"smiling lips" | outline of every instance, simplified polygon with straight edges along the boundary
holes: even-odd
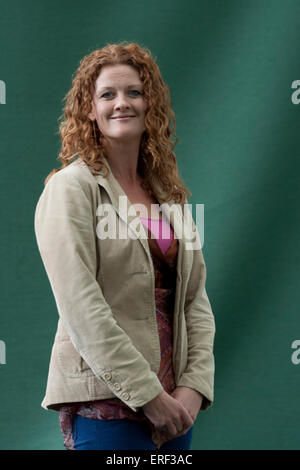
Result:
[[[136,116],[128,115],[123,115],[125,116],[120,116],[112,117],[112,119],[121,119],[119,120],[124,119],[134,117]]]

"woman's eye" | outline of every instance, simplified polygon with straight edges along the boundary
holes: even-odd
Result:
[[[136,90],[132,89],[134,90],[129,90],[129,93],[134,94],[132,95],[136,96],[143,94],[138,90]],[[111,95],[112,92],[106,92],[100,96],[105,98],[108,96],[106,95]]]

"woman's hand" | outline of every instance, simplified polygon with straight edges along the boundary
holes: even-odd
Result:
[[[165,431],[174,438],[178,433],[183,431],[193,425],[193,421],[188,410],[185,407],[176,397],[173,397],[164,390],[159,395],[143,406],[143,410],[144,414],[159,431]]]
[[[157,429],[155,435],[155,443],[160,445],[179,436],[186,434],[190,428],[191,428],[195,421],[202,405],[203,397],[200,393],[193,389],[186,387],[181,386],[175,388],[171,395],[174,398],[183,405],[188,412],[193,421],[193,424],[185,427],[182,431],[177,433],[175,436],[170,434],[167,430],[163,430]]]
[[[171,395],[176,399],[186,408],[194,422],[196,419],[202,405],[203,400],[203,396],[197,391],[188,387],[181,386],[175,388]]]

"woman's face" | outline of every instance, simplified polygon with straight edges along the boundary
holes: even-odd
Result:
[[[105,139],[113,139],[125,141],[137,139],[139,141],[144,130],[146,129],[144,121],[147,104],[143,97],[143,86],[138,73],[133,67],[125,64],[119,64],[117,65],[107,65],[103,67],[95,83],[95,90],[92,102],[92,110],[88,115],[90,119],[96,120],[99,128]],[[117,118],[121,116],[131,116],[127,118]]]

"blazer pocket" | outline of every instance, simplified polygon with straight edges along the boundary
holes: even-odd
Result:
[[[63,372],[66,377],[82,377],[93,376],[95,375],[91,369],[78,352],[70,340],[58,340],[56,343],[56,349],[59,363],[61,368]]]

